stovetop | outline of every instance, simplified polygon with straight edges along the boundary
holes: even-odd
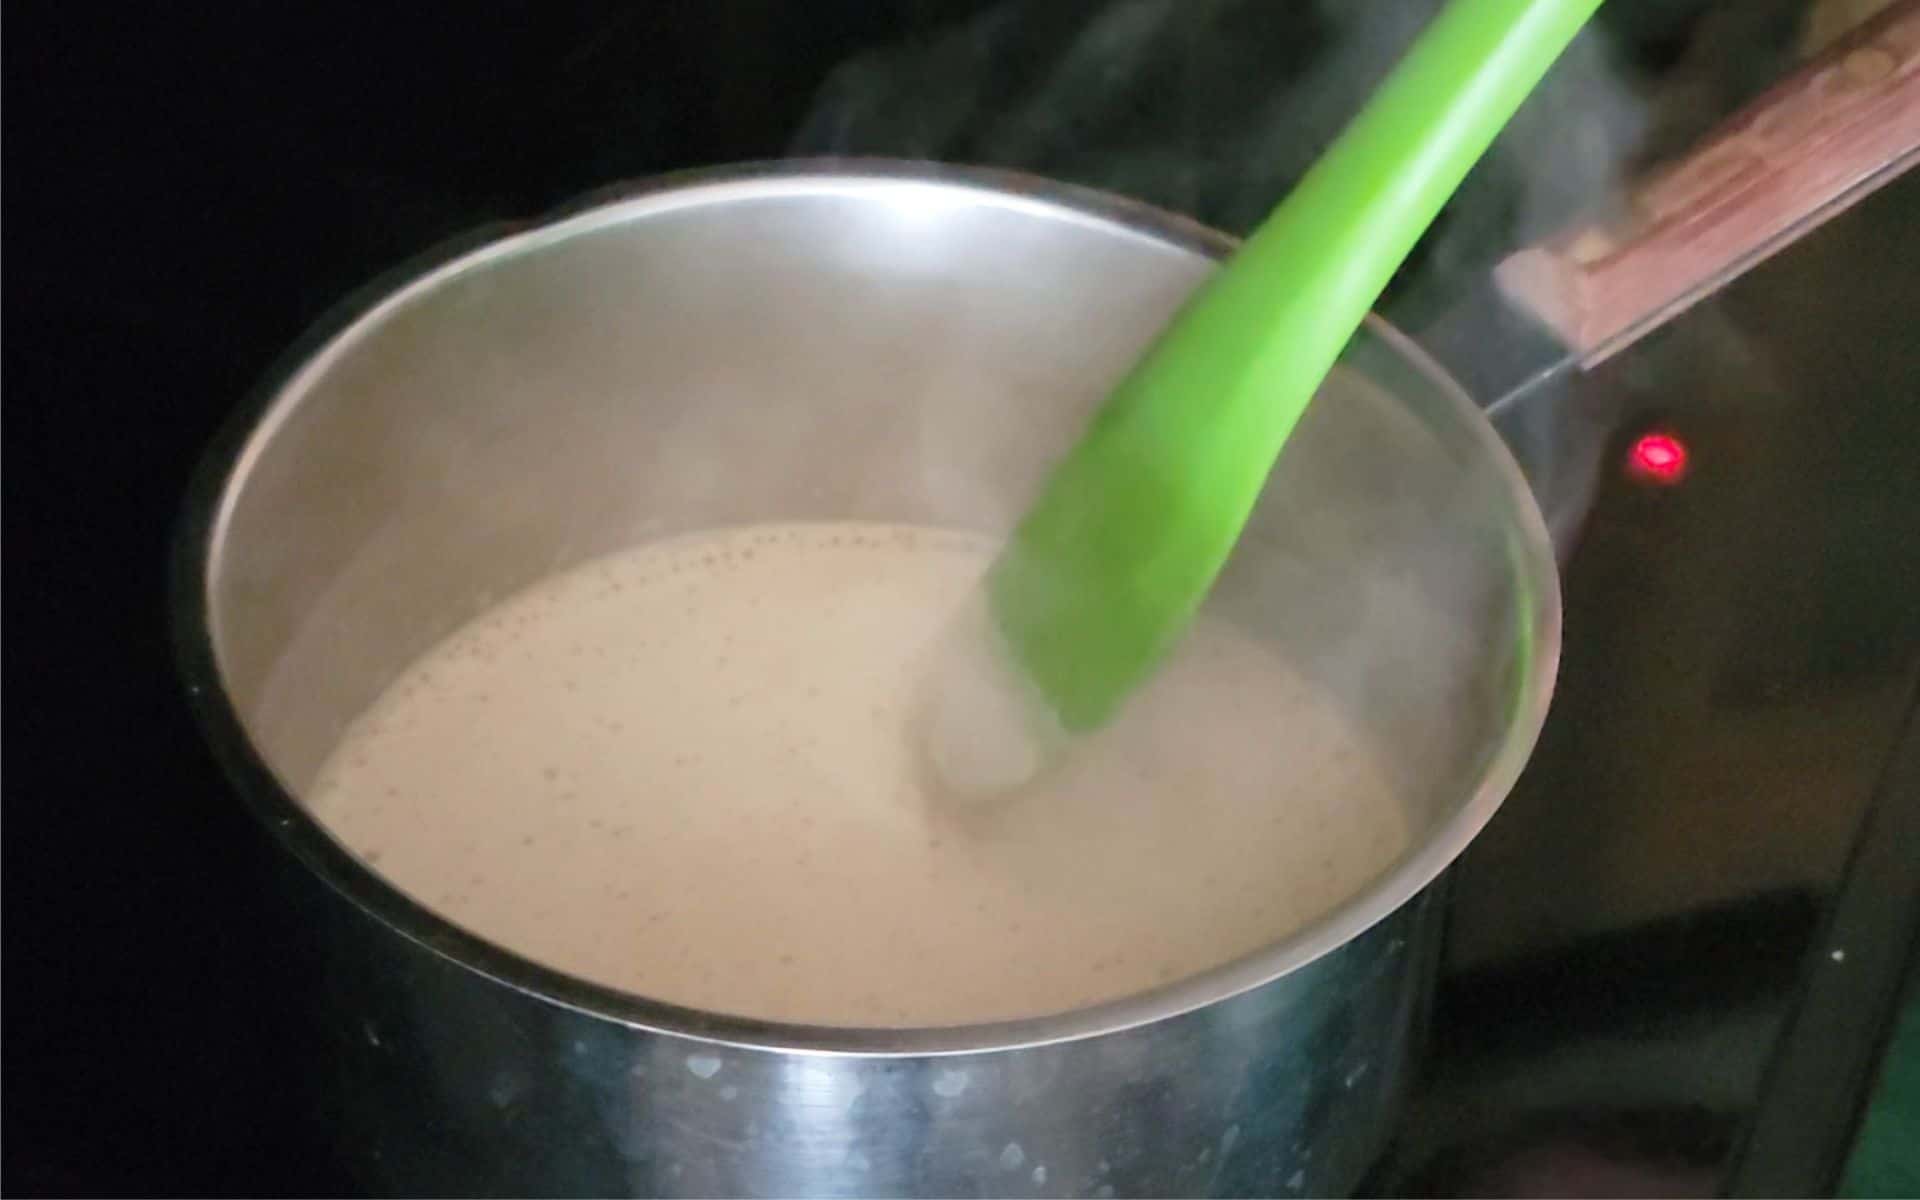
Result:
[[[1102,3],[1049,4],[1035,41],[1016,34],[1040,6],[940,0],[622,4],[574,0],[490,6],[452,21],[388,14],[376,23],[318,3],[206,16],[138,11],[106,21],[12,8],[8,192],[5,515],[7,542],[5,1173],[13,1191],[324,1192],[343,1190],[286,1049],[308,1034],[282,996],[295,979],[285,914],[263,902],[265,845],[221,784],[178,700],[165,642],[164,543],[189,467],[220,418],[326,304],[394,262],[480,220],[531,215],[609,180],[786,150],[832,65],[902,45],[925,46],[985,18],[997,53],[965,94],[883,126],[884,149],[1017,163],[1140,192],[1230,224],[1298,164],[1338,106],[1307,106],[1231,137],[1232,93],[1185,105],[1178,97],[1246,64],[1184,16],[1189,70],[1167,74],[1119,49],[1140,42]],[[1920,182],[1910,177],[1576,386],[1613,426],[1600,487],[1566,565],[1566,648],[1558,696],[1533,764],[1497,819],[1448,879],[1451,925],[1424,1073],[1372,1190],[1486,1195],[1783,1193],[1829,1187],[1852,1136],[1897,997],[1920,895],[1900,846],[1915,844],[1914,690],[1920,663],[1920,345],[1908,314],[1920,310]],[[1771,77],[1796,4],[1674,2],[1606,8],[1598,62],[1623,64],[1637,96],[1686,79],[1679,116],[1655,105],[1631,145],[1677,142]],[[1525,193],[1541,210],[1519,213],[1494,170],[1473,186],[1508,203],[1454,217],[1402,298],[1497,251],[1518,220],[1550,225],[1590,201],[1573,154],[1574,184]],[[1022,123],[1051,104],[1038,76],[1091,27],[1104,32],[1075,62],[1128,105],[1080,111],[1063,135]],[[1321,18],[1265,65],[1275,79],[1325,85],[1340,29]],[[1273,10],[1221,0],[1224,36],[1243,37]],[[1769,52],[1713,54],[1715,21]],[[1646,467],[1685,452],[1677,480]]]
[[[1453,874],[1448,960],[1438,997],[1427,1076],[1376,1188],[1445,1194],[1809,1194],[1835,1183],[1904,981],[1920,897],[1920,777],[1915,776],[1916,532],[1920,532],[1920,415],[1898,401],[1920,377],[1920,349],[1905,326],[1920,288],[1920,177],[1910,177],[1585,383],[1610,394],[1622,411],[1602,486],[1566,574],[1566,649],[1553,712],[1522,782]],[[1677,480],[1650,475],[1642,458],[1650,444],[1686,455]]]

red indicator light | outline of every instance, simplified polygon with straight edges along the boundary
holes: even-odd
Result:
[[[1638,477],[1653,483],[1670,484],[1679,482],[1687,472],[1689,465],[1688,449],[1680,439],[1668,433],[1654,432],[1643,435],[1634,442],[1628,456],[1628,465],[1631,472]]]

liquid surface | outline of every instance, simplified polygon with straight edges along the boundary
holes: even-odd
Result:
[[[1023,794],[993,805],[956,804],[935,793],[911,731],[930,654],[990,561],[992,545],[965,535],[887,526],[826,524],[744,527],[637,548],[551,578],[485,614],[414,664],[350,730],[308,797],[315,814],[346,844],[414,897],[485,938],[565,972],[661,1000],[740,1015],[830,1025],[945,1025],[1032,1016],[1119,997],[1228,961],[1278,939],[1360,890],[1407,846],[1407,818],[1341,718],[1275,656],[1232,631],[1200,625],[1115,724]]]

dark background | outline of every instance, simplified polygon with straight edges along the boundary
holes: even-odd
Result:
[[[100,8],[10,5],[5,50],[5,398],[4,1173],[14,1193],[344,1190],[302,1099],[296,991],[308,984],[296,917],[275,906],[263,839],[221,783],[176,693],[165,609],[168,535],[193,464],[215,429],[300,332],[346,292],[447,236],[494,218],[528,218],[594,187],[675,167],[779,154],[831,65],[873,43],[926,36],[983,5],[965,0],[759,0],[352,7],[295,4]],[[1630,1159],[1651,1123],[1671,1142],[1654,1155],[1690,1167],[1725,1161],[1761,1083],[1775,1034],[1792,1011],[1860,816],[1906,707],[1920,638],[1912,607],[1920,429],[1910,383],[1920,375],[1897,284],[1916,277],[1919,195],[1906,184],[1594,381],[1623,421],[1676,423],[1704,461],[1698,481],[1666,498],[1612,479],[1568,573],[1569,646],[1556,713],[1532,770],[1459,878],[1454,980],[1440,1008],[1475,1057],[1439,1060],[1441,1110],[1423,1136],[1443,1146],[1449,1118],[1508,1136],[1542,1106],[1589,1112],[1600,1089],[1563,1082],[1635,1074],[1639,1097],[1690,1094],[1644,1081],[1697,1076],[1739,1025],[1738,1081],[1649,1111],[1620,1103],[1597,1123]],[[1705,1],[1609,5],[1607,34],[1648,81],[1693,62]],[[1712,72],[1672,125],[1684,135],[1772,76],[1785,5],[1724,4],[1766,49]],[[1643,1055],[1630,1063],[1608,1048],[1621,1035]],[[1535,1080],[1514,1100],[1506,1075]]]

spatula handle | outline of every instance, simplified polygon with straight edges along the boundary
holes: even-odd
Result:
[[[1353,121],[1226,266],[1197,292],[1107,402],[1081,440],[1056,468],[990,573],[989,591],[997,623],[1018,662],[1067,730],[1100,726],[1178,637],[1229,555],[1282,448],[1320,385],[1396,269],[1491,141],[1596,8],[1600,0],[1449,0]]]

